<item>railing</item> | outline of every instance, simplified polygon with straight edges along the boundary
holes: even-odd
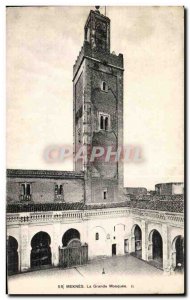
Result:
[[[11,213],[7,213],[7,225],[19,224],[40,223],[47,223],[62,222],[70,220],[77,221],[92,219],[104,218],[117,217],[126,217],[130,215],[133,218],[141,218],[148,221],[154,221],[154,220],[166,223],[173,224],[183,225],[184,221],[184,216],[180,213],[174,213],[155,211],[135,209],[125,208],[107,208],[109,209],[93,210],[81,210],[65,211],[33,212]]]
[[[139,217],[143,219],[150,220],[154,220],[169,223],[174,223],[183,224],[184,222],[184,215],[181,213],[166,212],[149,210],[137,209],[131,209],[131,214],[135,217]]]
[[[32,199],[32,195],[20,195],[19,197],[21,201],[31,201]]]

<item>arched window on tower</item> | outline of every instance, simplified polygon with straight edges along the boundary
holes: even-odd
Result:
[[[108,117],[105,117],[105,130],[108,130]]]
[[[104,118],[101,114],[100,119],[100,129],[104,129]]]
[[[99,240],[99,233],[96,233],[95,236],[95,240]]]
[[[21,188],[20,192],[21,192],[20,196],[20,200],[31,200],[31,183],[23,183],[21,184]]]
[[[106,82],[104,81],[102,81],[101,88],[102,91],[107,92],[108,90],[108,86]]]
[[[99,113],[99,128],[100,130],[104,130],[108,131],[110,128],[110,115],[108,114],[103,113]]]

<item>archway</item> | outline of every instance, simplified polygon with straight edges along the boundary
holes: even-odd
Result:
[[[88,260],[88,246],[86,243],[82,244],[80,240],[80,235],[79,231],[73,228],[71,228],[65,232],[62,238],[62,247],[59,247],[59,265],[64,268],[81,265],[86,264]]]
[[[133,246],[132,244],[133,249],[133,253],[136,257],[141,258],[142,258],[142,233],[141,229],[138,225],[134,225],[133,229],[132,230],[132,238]]]
[[[64,233],[64,234],[62,238],[62,246],[65,247],[70,243],[68,242],[72,242],[70,241],[74,239],[76,240],[80,240],[80,234],[78,230],[72,228],[68,230]]]
[[[177,271],[179,270],[183,270],[184,266],[184,238],[180,235],[173,240],[172,247],[172,260],[173,269]]]
[[[9,275],[14,274],[18,272],[18,243],[16,239],[14,237],[10,236],[8,237],[7,248],[7,261],[8,273]]]
[[[48,233],[40,231],[36,234],[33,237],[31,241],[31,248],[32,246],[31,255],[31,268],[44,266],[51,265],[52,261],[51,260],[52,257],[50,245],[51,243],[51,239]]]
[[[162,238],[160,234],[157,230],[154,230],[152,237],[153,249],[153,259],[158,260],[162,260],[163,256],[163,251]]]
[[[161,235],[156,229],[152,230],[149,236],[149,259],[152,263],[154,265],[159,268],[162,268],[163,264],[163,243]]]

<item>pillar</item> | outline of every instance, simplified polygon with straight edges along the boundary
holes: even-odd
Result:
[[[146,222],[143,219],[141,222],[142,238],[142,259],[147,261],[148,259],[148,236],[147,227],[148,227]]]
[[[116,248],[117,246],[116,252],[117,250],[117,255],[124,255],[124,239],[123,235],[119,236],[120,235],[117,235],[116,244],[117,245]]]
[[[135,236],[134,235],[130,237],[129,242],[129,253],[131,253],[135,252]]]
[[[171,263],[170,261],[171,266],[171,270],[174,270],[176,266],[176,251],[172,251],[171,256]]]
[[[28,229],[28,225],[26,224],[20,226],[20,243],[21,241],[20,248],[20,270],[21,272],[26,271],[29,269],[30,269],[30,261],[31,247],[29,237]]]
[[[162,224],[162,233],[163,249],[163,268],[164,272],[168,272],[169,270],[169,259],[168,242],[169,242],[168,239],[168,229],[166,224]]]
[[[58,266],[59,264],[59,246],[62,246],[62,242],[60,236],[60,224],[58,221],[57,223],[53,223],[53,239],[51,241],[52,260],[52,265],[54,266]]]
[[[150,242],[148,239],[148,246],[147,255],[147,259],[148,261],[153,259],[153,246],[152,239]]]

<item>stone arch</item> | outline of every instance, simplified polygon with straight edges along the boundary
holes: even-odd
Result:
[[[29,240],[28,240],[31,247],[31,245],[33,237],[39,233],[40,232],[44,232],[48,234],[49,236],[49,237],[53,236],[53,233],[50,227],[46,226],[41,227],[41,229],[40,231],[38,226],[31,228],[31,231],[29,231]],[[50,242],[51,242],[51,238],[50,237]]]
[[[161,266],[163,265],[163,242],[161,233],[156,229],[152,229],[150,233],[149,234],[148,256],[148,259],[154,261],[156,265]]]
[[[80,232],[78,230],[74,228],[71,228],[69,229],[63,234],[62,239],[62,246],[65,247],[73,240],[76,240],[80,241]]]
[[[131,230],[131,248],[132,252],[136,257],[141,258],[142,258],[142,231],[141,227],[137,224],[134,224]]]
[[[180,270],[184,268],[184,237],[181,235],[177,235],[173,240],[171,246],[171,266],[173,270]]]
[[[47,265],[51,265],[52,263],[52,259],[51,246],[50,248],[51,242],[51,238],[49,234],[47,232],[43,231],[39,231],[32,237],[31,242],[31,258],[30,256],[31,264],[31,268],[40,267]]]
[[[17,273],[19,268],[18,266],[19,266],[18,248],[18,243],[17,239],[12,236],[8,236],[7,243],[7,265],[8,273],[9,275]]]

